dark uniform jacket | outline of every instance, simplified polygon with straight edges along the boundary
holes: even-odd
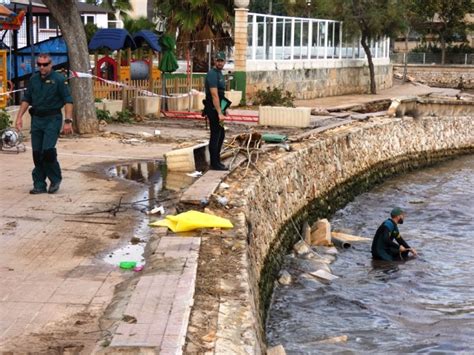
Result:
[[[221,70],[215,69],[217,68],[212,68],[207,74],[205,81],[205,92],[206,96],[205,103],[206,110],[215,109],[212,100],[212,96],[209,88],[217,88],[219,99],[220,102],[225,96],[225,80]]]
[[[399,250],[399,246],[402,245],[406,248],[410,248],[409,246],[400,235],[397,225],[393,220],[389,218],[380,225],[375,234],[372,244],[371,250],[373,258],[379,260],[392,261],[399,260],[403,260],[406,255],[401,255]]]
[[[30,111],[31,115],[41,117],[52,116],[61,113],[61,108],[67,103],[73,103],[71,94],[65,78],[62,74],[52,71],[47,77],[41,78],[40,74],[36,73],[30,78],[26,92],[22,100],[29,103],[32,107]]]

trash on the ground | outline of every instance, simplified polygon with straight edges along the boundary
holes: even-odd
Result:
[[[193,210],[192,210],[176,215],[167,215],[165,219],[159,220],[148,224],[153,227],[158,226],[166,226],[174,232],[180,232],[189,231],[202,228],[233,228],[232,223],[227,219]]]
[[[195,171],[191,173],[186,173],[187,176],[194,177],[198,177],[202,176],[202,172],[198,171]]]
[[[162,215],[165,213],[164,207],[162,206],[158,206],[160,207],[155,206],[154,208],[148,211],[146,211],[147,216],[148,215],[151,215],[159,213]]]
[[[229,184],[222,182],[221,182],[219,186],[219,187],[223,189],[227,189],[231,186]]]
[[[140,266],[135,266],[133,269],[134,272],[139,272],[143,270],[144,269],[144,265],[138,265]]]
[[[281,143],[286,141],[288,137],[285,135],[270,133],[266,133],[262,135],[262,137],[263,141],[267,143]]]
[[[127,139],[123,139],[122,138],[121,143],[134,145],[146,143],[144,140],[135,138],[131,138]]]
[[[138,244],[144,241],[140,240],[142,239],[136,236],[133,236],[130,241],[131,244],[133,245]]]
[[[216,215],[215,212],[210,209],[206,207],[204,209],[204,213],[206,213],[212,215]]]
[[[227,197],[223,196],[217,196],[216,200],[217,200],[218,203],[222,206],[226,206],[228,203],[229,202]]]
[[[136,267],[137,263],[136,261],[122,261],[121,263],[120,261],[119,267],[122,269],[132,269]]]
[[[209,200],[206,198],[202,198],[200,201],[200,206],[203,207],[208,205],[209,204]]]
[[[291,151],[291,146],[287,143],[280,143],[282,144],[277,144],[278,147],[286,151]]]
[[[161,135],[161,131],[156,129],[154,131],[154,135],[157,136]]]
[[[137,323],[137,321],[136,317],[129,315],[124,314],[122,318],[122,322],[123,321],[129,324],[133,324]]]

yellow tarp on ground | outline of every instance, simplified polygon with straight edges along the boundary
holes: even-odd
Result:
[[[169,214],[165,219],[156,221],[149,224],[151,226],[166,226],[174,232],[182,232],[189,231],[201,228],[233,228],[232,223],[227,219],[213,215],[192,210],[174,216]]]

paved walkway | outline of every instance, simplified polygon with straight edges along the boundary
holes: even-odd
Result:
[[[136,275],[104,261],[110,252],[130,243],[137,220],[143,219],[143,214],[130,208],[114,217],[107,213],[86,215],[85,212],[108,209],[121,199],[125,202],[138,200],[141,189],[137,184],[104,178],[105,169],[118,161],[159,158],[172,146],[143,144],[135,146],[104,138],[61,139],[58,146],[59,157],[63,170],[63,183],[58,194],[30,195],[32,159],[30,150],[19,154],[0,153],[0,164],[2,170],[0,177],[0,240],[2,244],[0,257],[0,352],[30,352],[79,351],[90,354],[96,347],[96,343],[108,330],[101,328],[100,318],[105,313],[113,298],[116,286]],[[148,322],[149,299],[168,301],[172,304],[170,316],[162,335],[154,338],[153,344],[170,348],[167,335],[181,335],[183,331],[177,324],[174,317],[184,317],[189,304],[180,300],[174,293],[181,290],[183,282],[192,290],[198,241],[189,238],[183,245],[162,239],[156,249],[165,257],[172,257],[182,261],[181,274],[171,273],[143,277],[136,289],[140,294],[132,294],[127,311],[136,317],[137,324],[127,326],[119,324],[120,331],[131,330],[112,340],[112,344],[125,345],[133,329],[139,329],[141,322]],[[157,296],[157,288],[148,287],[159,284],[166,291]],[[167,312],[159,301],[154,313]],[[141,304],[142,308],[137,313],[132,308]]]
[[[406,83],[402,85],[398,84],[388,89],[378,91],[376,95],[361,94],[357,95],[349,95],[326,97],[308,100],[295,100],[295,106],[304,106],[314,108],[326,108],[366,103],[371,101],[387,99],[403,96],[409,96],[426,95],[432,93],[441,93],[453,96],[460,91],[456,89],[439,88],[435,88],[420,84],[412,83]]]

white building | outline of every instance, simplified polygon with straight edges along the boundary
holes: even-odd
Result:
[[[50,16],[49,11],[41,1],[36,0],[32,1],[33,25],[32,31],[33,33],[33,42],[36,43],[54,37],[61,35],[59,28],[53,18]],[[92,23],[96,25],[100,28],[109,28],[108,17],[109,10],[101,7],[81,2],[76,2],[84,24]],[[24,20],[22,26],[18,32],[18,49],[27,45],[27,28],[28,14]],[[13,0],[8,4],[8,8],[16,12],[23,10],[28,13],[29,0]],[[2,41],[9,47],[13,44],[13,31],[9,31]]]

